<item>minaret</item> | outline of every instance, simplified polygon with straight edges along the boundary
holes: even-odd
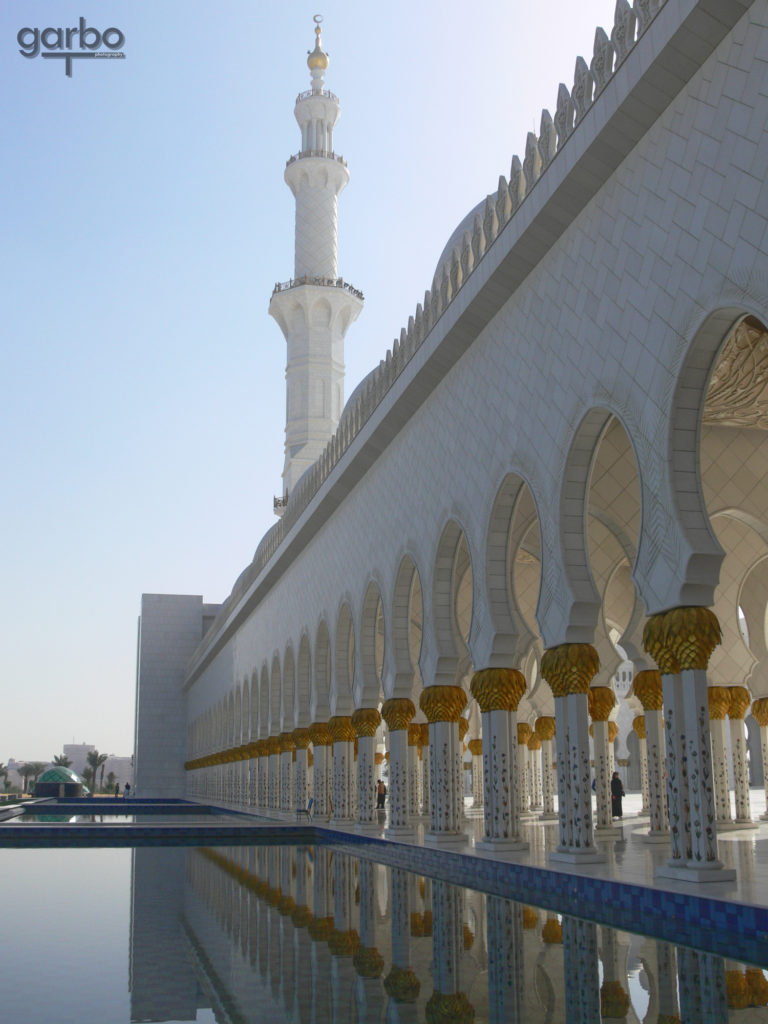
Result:
[[[268,311],[278,323],[287,341],[286,391],[287,395],[283,497],[275,499],[275,513],[281,516],[287,498],[304,472],[318,459],[338,426],[344,399],[344,337],[349,326],[358,316],[363,306],[363,295],[337,275],[337,198],[350,179],[346,161],[333,151],[333,129],[340,113],[339,99],[324,87],[324,75],[330,60],[321,45],[320,15],[316,15],[315,47],[308,57],[312,88],[297,97],[294,114],[301,130],[301,151],[288,160],[284,177],[296,201],[294,278],[275,286]]]

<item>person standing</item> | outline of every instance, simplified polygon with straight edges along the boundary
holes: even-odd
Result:
[[[622,803],[622,799],[625,794],[623,784],[617,771],[614,771],[611,781],[612,817],[623,818]]]
[[[382,779],[379,779],[377,787],[377,809],[384,809],[385,805],[385,800],[387,789]]]

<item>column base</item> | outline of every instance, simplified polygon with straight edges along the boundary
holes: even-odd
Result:
[[[435,832],[427,831],[424,835],[424,843],[434,845],[457,845],[466,844],[469,838],[465,832]]]
[[[552,811],[553,812],[542,812],[539,816],[539,820],[544,821],[554,821],[558,820],[559,816],[556,812]]]
[[[390,826],[384,830],[384,836],[387,838],[411,838],[415,835],[415,831],[414,827],[410,825],[404,826]]]
[[[572,864],[593,863],[600,863],[605,862],[607,858],[604,854],[594,850],[581,850],[559,849],[549,855],[550,861]]]
[[[530,847],[529,842],[519,839],[492,838],[479,839],[475,844],[476,849],[488,852],[527,851]]]
[[[722,866],[721,862],[717,861],[705,866],[685,862],[679,866],[671,862],[656,869],[655,878],[667,878],[679,881],[688,881],[700,883],[723,882],[736,882],[736,871],[732,869],[727,869]]]
[[[631,837],[645,843],[652,844],[670,843],[670,832],[654,832],[650,830],[647,832],[634,831]]]
[[[723,832],[748,829],[757,828],[759,827],[757,823],[751,820],[743,821],[729,819],[723,822],[716,822],[716,826],[718,834]]]
[[[623,833],[621,829],[621,825],[617,827],[612,825],[608,826],[599,826],[594,829],[594,836],[596,840],[607,841],[614,841],[623,838]]]
[[[379,823],[374,821],[375,822],[357,822],[354,827],[354,831],[360,833],[373,833],[381,831],[382,827]]]

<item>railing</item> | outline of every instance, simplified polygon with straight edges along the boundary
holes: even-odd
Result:
[[[290,281],[276,283],[272,294],[274,294],[304,285],[312,285],[324,287],[333,287],[342,289],[362,301],[364,301],[364,296],[362,292],[343,280],[343,278],[330,278],[319,276],[305,275],[302,277],[288,280]]]
[[[330,159],[339,162],[342,166],[347,167],[347,162],[342,156],[336,155],[333,151],[327,150],[306,150],[290,157],[286,162],[286,167],[291,165],[294,162],[301,159],[314,157]]]
[[[339,103],[338,97],[332,92],[328,90],[314,90],[310,89],[300,93],[296,99],[296,103],[297,103],[315,96],[319,96]]]
[[[277,496],[273,497],[273,508],[275,512],[277,512],[286,508],[288,503],[288,496],[287,494],[281,497]]]

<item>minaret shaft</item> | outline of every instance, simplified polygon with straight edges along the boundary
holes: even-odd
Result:
[[[276,286],[268,309],[283,331],[287,344],[285,461],[283,475],[283,497],[289,496],[302,474],[319,458],[338,425],[344,398],[344,336],[362,308],[363,295],[338,277],[337,255],[338,197],[350,179],[345,160],[333,152],[333,130],[340,112],[338,97],[323,88],[328,59],[322,50],[319,23],[316,28],[316,45],[307,62],[311,73],[311,89],[297,97],[294,114],[301,131],[301,152],[286,163],[285,180],[294,195],[296,206],[294,280]],[[275,511],[282,515],[284,501],[275,501]]]

